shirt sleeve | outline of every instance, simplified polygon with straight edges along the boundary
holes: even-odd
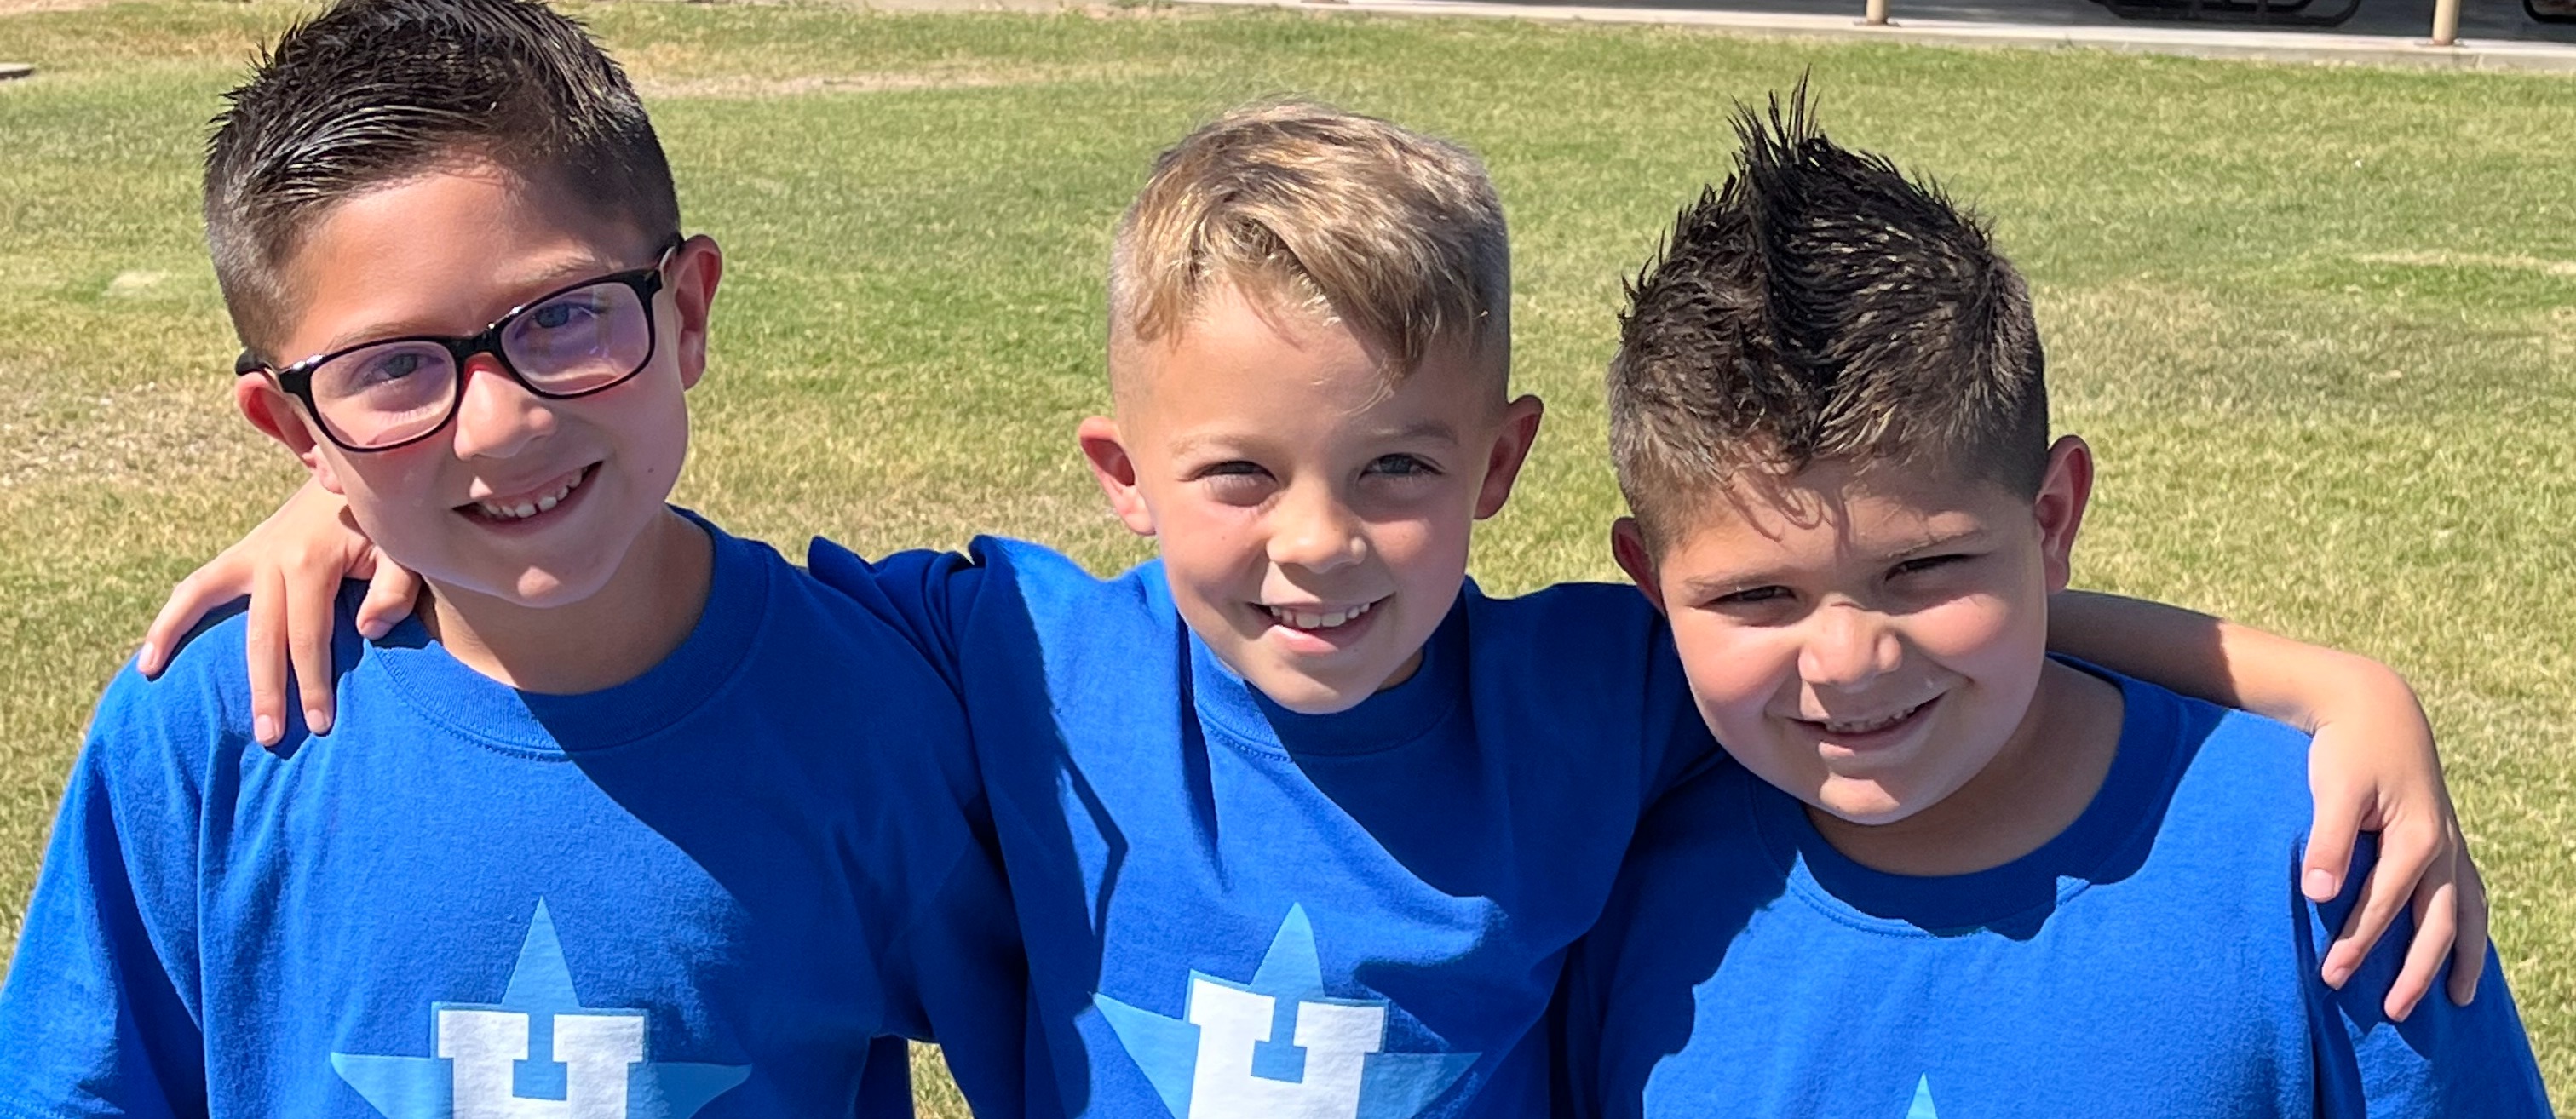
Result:
[[[843,594],[899,631],[955,690],[963,691],[960,653],[965,625],[981,590],[987,564],[978,559],[951,552],[922,550],[899,552],[871,561],[828,539],[817,537],[809,543],[807,569],[818,581]]]
[[[902,935],[889,949],[885,970],[896,1026],[915,1039],[937,1042],[960,1090],[977,1115],[1033,1115],[1029,1085],[1050,1083],[1028,1065],[1036,1051],[1027,990],[1027,958],[990,817],[989,801],[962,789],[971,836],[953,851],[944,871],[926,875]],[[974,613],[994,575],[993,544],[979,539],[973,556],[931,551],[898,552],[872,562],[820,537],[809,545],[808,568],[817,580],[847,596],[900,633],[961,699],[969,695],[963,650],[973,643]]]
[[[110,686],[67,785],[5,987],[0,987],[0,1116],[181,1116],[207,1113],[206,1071],[199,1009],[195,874],[201,795],[180,754],[170,749],[175,724],[194,722],[165,702],[187,690],[181,680],[149,685],[129,669]]]
[[[2340,992],[2325,987],[2317,972],[2325,948],[2352,908],[2358,888],[2376,859],[2375,837],[2366,835],[2356,852],[2345,895],[2323,906],[2308,906],[2309,944],[2301,962],[2310,999],[2318,1089],[2318,1115],[2338,1119],[2429,1119],[2458,1116],[2504,1119],[2552,1116],[2551,1106],[2497,955],[2490,944],[2476,997],[2468,1007],[2455,1006],[2445,994],[2448,966],[2405,1022],[2390,1021],[2381,1010],[2415,930],[2403,912]]]
[[[922,1039],[939,1043],[954,1080],[976,1115],[1031,1115],[1029,1086],[1047,1083],[1031,1079],[1026,1063],[1031,1026],[1026,954],[996,851],[980,846],[962,854],[891,951],[890,982],[895,1000],[919,1012]]]

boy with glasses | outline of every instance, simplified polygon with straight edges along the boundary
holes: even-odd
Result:
[[[1644,804],[1713,752],[1652,609],[1625,587],[1569,584],[1512,600],[1486,597],[1464,578],[1474,523],[1501,508],[1539,425],[1539,402],[1509,393],[1508,251],[1501,209],[1481,162],[1460,148],[1384,121],[1293,101],[1228,112],[1165,152],[1114,238],[1108,371],[1113,413],[1084,422],[1078,440],[1123,524],[1158,541],[1161,559],[1105,581],[1035,544],[980,540],[972,557],[906,552],[873,565],[822,541],[809,554],[816,576],[899,619],[964,695],[1030,960],[1032,1067],[1052,1069],[1054,1103],[1068,1113],[1111,1116],[1504,1116],[1544,1114],[1549,1070],[1543,1020],[1566,946],[1592,925]],[[2361,752],[2320,767],[2326,790],[2375,784],[2440,799],[2428,756]],[[273,556],[347,533],[308,492],[240,555]],[[2276,658],[2257,666],[2330,691],[2355,680],[2332,656]],[[2421,861],[2377,882],[2392,899],[2411,894]],[[2136,640],[2096,618],[2097,645]],[[2439,956],[2448,936],[2430,927],[2422,939]],[[2366,697],[2381,671],[2342,697]]]
[[[326,734],[250,714],[238,617],[201,634],[157,682],[127,670],[108,688],[68,788],[0,1006],[0,1115],[671,1116],[910,1115],[905,1036],[941,1034],[968,1099],[996,1115],[1018,1111],[1024,972],[957,700],[895,634],[778,557],[665,504],[688,444],[686,392],[701,377],[722,255],[706,236],[684,237],[663,152],[626,78],[572,22],[521,0],[348,0],[288,32],[223,114],[207,160],[205,206],[216,270],[247,353],[235,391],[245,417],[300,458],[389,556],[420,573],[431,590],[419,619],[368,642],[343,625],[337,654],[351,714]]]

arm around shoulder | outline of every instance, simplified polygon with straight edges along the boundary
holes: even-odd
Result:
[[[2393,937],[2365,956],[2353,981],[2339,990],[2326,987],[2311,968],[2305,978],[2314,1022],[2319,1115],[2403,1119],[2475,1116],[2485,1119],[2546,1119],[2554,1113],[2527,1036],[2493,947],[2480,941],[2485,959],[2473,1000],[2464,1005],[2428,998],[2404,1020],[2389,1018],[2375,993],[2393,982],[2404,961],[2403,937]],[[2353,905],[2353,890],[2330,903],[2308,906],[2310,951],[2320,954]]]
[[[2360,958],[2381,940],[2402,906],[2411,908],[2416,923],[2407,938],[2408,962],[2384,990],[2386,1010],[2402,1018],[2420,1001],[2447,958],[2452,1000],[2468,1001],[2481,969],[2487,913],[2442,774],[2431,727],[2411,687],[2394,671],[2367,658],[2310,645],[2168,606],[2070,590],[2051,600],[2050,647],[2192,696],[2284,721],[2312,734],[2310,784],[2315,810],[2301,882],[2309,899],[2328,900],[2344,890],[2354,845],[2362,831],[2380,832],[2383,851],[2362,904],[2320,966],[2330,984],[2345,986]]]
[[[900,551],[872,561],[827,538],[814,537],[808,545],[807,570],[815,580],[845,596],[904,636],[954,686],[957,682],[962,637],[988,571],[980,540],[977,556],[930,550]]]

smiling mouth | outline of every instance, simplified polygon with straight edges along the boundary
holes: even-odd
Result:
[[[524,521],[553,510],[593,478],[600,464],[594,463],[564,477],[545,490],[504,500],[483,499],[456,506],[458,511],[476,519],[503,524]]]
[[[1799,722],[1822,734],[1837,737],[1855,737],[1875,734],[1895,728],[1906,723],[1925,710],[1940,697],[1936,695],[1912,706],[1886,714],[1861,718],[1818,720],[1799,718]]]
[[[1381,599],[1351,607],[1314,611],[1255,603],[1280,626],[1304,632],[1316,632],[1333,630],[1349,624],[1363,617],[1385,600]]]

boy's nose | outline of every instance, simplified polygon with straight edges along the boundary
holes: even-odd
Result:
[[[1315,486],[1302,495],[1293,490],[1272,513],[1268,555],[1275,565],[1300,567],[1312,571],[1329,571],[1360,562],[1366,556],[1367,546],[1358,521],[1347,506],[1325,487]]]
[[[1831,603],[1815,612],[1813,632],[1802,647],[1799,666],[1802,678],[1812,686],[1852,691],[1867,686],[1878,676],[1897,668],[1903,656],[1899,641],[1880,615],[1851,603]]]
[[[454,427],[455,452],[459,458],[497,458],[510,456],[552,433],[557,423],[550,402],[532,394],[499,366],[496,359],[487,353],[472,356],[459,374],[465,382]]]

